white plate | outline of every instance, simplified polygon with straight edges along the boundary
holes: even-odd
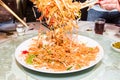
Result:
[[[34,38],[31,38],[25,41],[18,46],[15,52],[15,57],[18,62],[19,63],[23,66],[29,69],[40,72],[49,73],[59,74],[66,73],[70,73],[80,71],[91,67],[97,64],[102,58],[104,54],[104,50],[103,49],[100,45],[99,43],[92,39],[87,37],[78,35],[77,37],[78,41],[88,44],[86,45],[92,47],[98,46],[99,47],[99,51],[97,55],[95,60],[93,61],[91,61],[91,62],[88,66],[84,67],[80,68],[82,69],[74,70],[66,71],[56,72],[48,70],[43,69],[45,68],[37,69],[31,65],[26,64],[26,63],[23,59],[23,57],[20,57],[21,51],[26,50],[30,47],[28,46],[32,43],[32,39]],[[74,36],[76,39],[75,35]]]

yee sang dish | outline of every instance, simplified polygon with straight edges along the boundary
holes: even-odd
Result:
[[[45,67],[46,70],[58,71],[62,71],[77,70],[82,68],[86,66],[89,66],[90,62],[95,60],[97,55],[98,55],[97,53],[99,52],[99,48],[97,46],[95,47],[90,47],[85,44],[87,43],[82,43],[74,42],[72,38],[65,37],[61,37],[64,39],[60,40],[56,38],[51,39],[50,37],[43,37],[46,35],[40,35],[42,36],[38,36],[40,37],[36,39],[33,39],[33,43],[30,45],[28,50],[23,51],[21,55],[20,56],[20,57],[24,57],[24,61],[29,65],[35,66],[33,67],[37,69],[39,69]],[[49,35],[48,33],[47,35]]]
[[[39,68],[46,67],[46,69],[50,69],[54,71],[62,71],[73,70],[77,70],[90,64],[90,62],[95,60],[98,52],[99,52],[99,48],[97,46],[93,47],[90,47],[88,46],[84,43],[79,43],[75,41],[76,40],[72,38],[72,32],[73,28],[77,30],[78,26],[76,22],[75,21],[76,18],[80,16],[80,7],[81,7],[80,3],[76,2],[74,2],[71,0],[31,0],[42,14],[39,19],[41,22],[43,18],[45,19],[47,24],[48,24],[50,31],[47,31],[45,35],[43,37],[42,31],[39,31],[39,33],[37,39],[33,39],[33,43],[30,45],[28,50],[22,51],[21,55],[19,56],[23,56],[26,63],[27,64],[34,66],[35,68]],[[69,33],[69,37],[68,35]]]

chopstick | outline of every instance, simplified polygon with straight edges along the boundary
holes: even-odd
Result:
[[[8,11],[21,22],[25,27],[29,28],[27,24],[17,15],[5,4],[2,0],[0,0],[0,5],[1,5]]]
[[[85,3],[81,3],[81,9],[91,6],[92,6],[98,2],[98,0],[94,0],[92,1],[86,1]]]

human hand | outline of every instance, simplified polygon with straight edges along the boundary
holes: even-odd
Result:
[[[101,7],[107,10],[119,9],[118,10],[120,11],[120,5],[118,0],[100,0],[98,1]]]

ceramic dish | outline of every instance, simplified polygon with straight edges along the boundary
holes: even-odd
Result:
[[[116,42],[112,42],[111,46],[115,51],[120,52],[120,41],[114,41]]]

